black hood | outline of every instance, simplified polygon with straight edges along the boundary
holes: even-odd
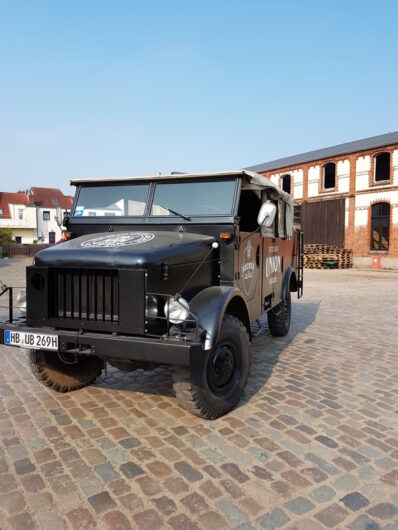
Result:
[[[86,235],[59,244],[40,251],[35,258],[35,264],[39,266],[92,267],[128,267],[149,268],[159,266],[162,262],[171,265],[198,262],[204,258],[211,248],[211,244],[215,241],[214,237],[199,234],[164,231],[128,231],[124,232],[100,233]]]

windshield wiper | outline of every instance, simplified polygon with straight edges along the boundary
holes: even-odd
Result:
[[[179,216],[184,219],[188,221],[191,221],[191,217],[190,217],[186,215],[171,209],[169,207],[159,204],[158,206],[167,210],[171,213],[175,215]]]

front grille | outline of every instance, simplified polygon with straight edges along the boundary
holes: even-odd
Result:
[[[119,277],[117,269],[62,268],[54,268],[54,275],[55,299],[53,317],[60,319],[76,319],[97,322],[106,322],[119,323]]]

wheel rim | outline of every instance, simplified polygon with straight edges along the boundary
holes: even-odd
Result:
[[[237,354],[234,348],[229,344],[221,344],[215,348],[209,358],[207,368],[207,379],[209,388],[214,394],[219,395],[226,394],[234,385],[239,375],[239,368],[237,358]]]

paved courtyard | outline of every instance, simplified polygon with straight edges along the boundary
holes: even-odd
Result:
[[[271,338],[266,325],[252,344],[253,361],[248,388],[238,409],[213,423],[194,417],[177,407],[169,369],[123,373],[111,369],[92,386],[70,394],[57,394],[40,385],[31,374],[23,351],[0,346],[0,528],[22,529],[41,528],[50,530],[94,528],[155,530],[159,528],[180,529],[270,529],[279,528],[311,530],[317,528],[398,529],[398,274],[393,272],[339,271],[313,271],[305,271],[304,297],[293,305],[292,329],[286,338]],[[0,260],[0,279],[10,284],[22,284],[26,260]]]

